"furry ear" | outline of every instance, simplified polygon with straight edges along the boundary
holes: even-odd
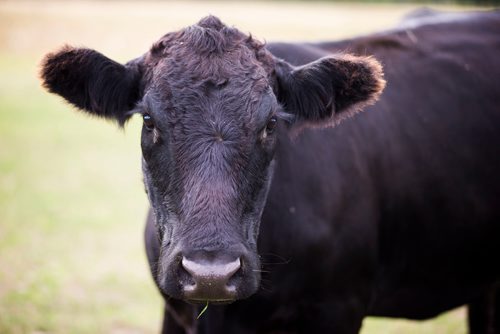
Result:
[[[136,62],[131,62],[126,65],[120,64],[91,49],[66,47],[55,53],[48,54],[42,62],[41,75],[44,87],[51,92],[59,95],[75,106],[91,114],[110,119],[116,119],[121,126],[131,116],[127,111],[133,109],[140,96],[141,66]]]
[[[379,62],[369,57],[356,57],[347,55],[322,58],[318,60],[299,67],[295,67],[283,61],[278,60],[276,64],[276,72],[278,83],[278,99],[283,104],[286,111],[295,115],[300,120],[312,121],[313,123],[324,122],[337,124],[343,119],[356,113],[366,106],[374,103],[379,97],[385,86],[382,68]]]

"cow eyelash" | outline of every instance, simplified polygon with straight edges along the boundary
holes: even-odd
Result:
[[[286,123],[291,124],[295,121],[295,117],[293,114],[287,113],[281,110],[278,110],[275,115],[277,118],[285,122]]]

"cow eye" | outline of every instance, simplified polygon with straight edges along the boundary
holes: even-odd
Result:
[[[147,128],[145,129],[152,130],[154,127],[154,123],[152,117],[148,114],[143,114],[143,118],[144,126]]]
[[[269,134],[273,133],[277,125],[277,118],[274,116],[270,118],[266,126],[266,130],[267,134]]]

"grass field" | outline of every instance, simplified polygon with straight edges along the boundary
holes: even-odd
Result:
[[[59,2],[4,2],[0,7],[0,333],[156,333],[160,324],[161,301],[148,272],[143,249],[142,232],[147,203],[141,182],[139,138],[140,121],[134,118],[123,131],[111,124],[86,117],[42,90],[37,77],[38,63],[44,54],[66,43],[92,47],[119,61],[125,61],[146,51],[150,44],[167,31],[188,25],[211,13],[259,38],[269,40],[319,40],[340,38],[391,27],[403,14],[416,7],[408,5],[344,5],[273,2],[121,2],[89,2],[81,1]],[[363,334],[385,333],[465,333],[465,309],[459,309],[431,321],[417,322],[369,318],[364,323]]]

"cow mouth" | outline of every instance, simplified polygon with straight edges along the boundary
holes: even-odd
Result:
[[[204,305],[208,304],[213,305],[225,305],[233,303],[233,302],[237,300],[233,299],[189,299],[184,300],[188,303],[195,305]]]

